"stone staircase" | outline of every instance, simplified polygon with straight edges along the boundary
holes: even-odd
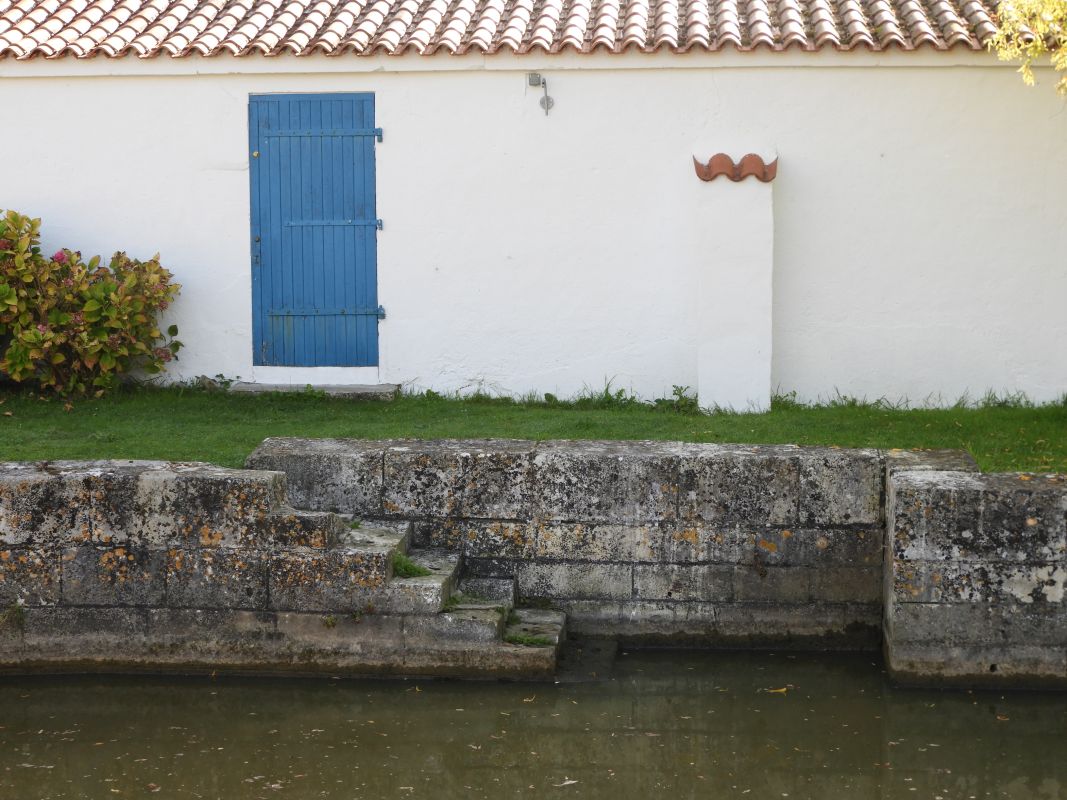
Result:
[[[433,547],[413,547],[411,521],[359,522],[329,510],[299,510],[289,504],[281,472],[224,469],[208,465],[155,462],[53,462],[33,464],[0,464],[0,671],[144,671],[277,673],[537,679],[552,679],[566,628],[563,613],[515,609],[515,580],[463,580],[463,554]]]
[[[487,677],[552,677],[565,635],[565,613],[551,610],[516,608],[516,584],[513,578],[463,578],[463,554],[443,548],[412,546],[412,523],[358,523],[343,515],[347,528],[325,549],[348,565],[340,592],[336,585],[326,590],[312,583],[301,592],[288,594],[291,612],[326,614],[332,626],[340,614],[354,621],[396,619],[402,621],[402,650],[407,667],[416,662],[426,666],[410,672],[437,674],[437,653],[445,674],[453,674],[445,665],[458,656],[473,668],[466,676],[477,676],[480,663]],[[385,639],[396,639],[391,630]],[[366,639],[368,628],[359,633]]]

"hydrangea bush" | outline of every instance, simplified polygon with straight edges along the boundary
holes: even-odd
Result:
[[[160,264],[158,255],[144,262],[118,252],[105,267],[97,255],[85,262],[79,252],[63,249],[48,257],[41,253],[39,242],[40,221],[9,210],[0,217],[0,375],[60,395],[101,395],[116,386],[120,376],[137,370],[150,374],[159,374],[181,349],[176,326],[170,326],[164,335],[156,321],[182,287],[172,282],[173,275]]]

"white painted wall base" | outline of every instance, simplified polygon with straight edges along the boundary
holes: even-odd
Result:
[[[371,385],[380,383],[380,370],[376,367],[315,367],[309,368],[254,366],[248,379],[241,378],[249,382],[278,385],[314,386],[337,385]]]

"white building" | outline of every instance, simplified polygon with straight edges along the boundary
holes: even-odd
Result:
[[[809,400],[840,394],[928,403],[1014,390],[1044,402],[1067,393],[1067,207],[1067,109],[1047,78],[1034,90],[982,48],[993,30],[992,9],[978,0],[750,0],[394,0],[0,0],[0,206],[43,217],[46,246],[147,256],[158,251],[184,289],[172,312],[186,346],[171,376],[219,375],[266,383],[405,383],[417,388],[568,395],[611,384],[649,398],[668,395],[675,384],[699,389],[701,404],[760,408],[776,389]],[[717,153],[737,160],[750,152],[758,175],[739,181],[699,174]]]

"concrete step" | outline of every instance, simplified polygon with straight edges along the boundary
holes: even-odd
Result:
[[[317,385],[302,383],[287,384],[238,382],[229,387],[229,392],[248,394],[259,394],[274,393],[317,394],[321,393],[331,397],[352,399],[388,401],[394,399],[399,395],[400,384],[387,384],[365,385],[356,384],[348,385],[327,384]]]
[[[362,528],[355,530],[346,527],[339,534],[331,547],[289,547],[272,555],[269,588],[271,609],[280,611],[321,612],[333,614],[359,613],[373,606],[392,578],[395,554],[406,551],[410,530],[405,528]]]
[[[412,527],[411,523],[403,523],[395,525],[376,525],[372,526],[356,523],[358,527],[353,528],[350,520],[336,540],[335,547],[356,550],[365,550],[370,553],[392,554],[397,553],[406,554],[409,549]]]
[[[447,611],[436,614],[406,616],[404,624],[405,637],[409,644],[417,642],[437,646],[443,649],[459,643],[471,642],[500,643],[504,634],[506,615],[497,609],[480,608],[474,609]]]
[[[509,614],[503,636],[505,643],[522,646],[551,648],[558,652],[566,637],[566,614],[558,611],[522,608],[517,608]]]
[[[487,578],[466,576],[459,582],[458,591],[466,601],[475,602],[483,601],[494,606],[503,606],[509,609],[514,608],[516,596],[516,581],[514,577],[506,578]]]
[[[484,586],[479,583],[480,579],[476,579],[472,582],[467,579],[463,580],[464,589],[457,591],[450,599],[448,605],[449,610],[460,611],[494,609],[506,617],[514,607],[514,592],[508,593],[499,586],[497,591],[492,591],[492,587]]]
[[[383,590],[381,597],[376,606],[383,614],[435,614],[444,610],[453,594],[461,562],[460,554],[447,550],[432,548],[416,548],[408,551],[406,555],[416,566],[429,571],[429,575],[406,577],[400,577],[395,574]]]

